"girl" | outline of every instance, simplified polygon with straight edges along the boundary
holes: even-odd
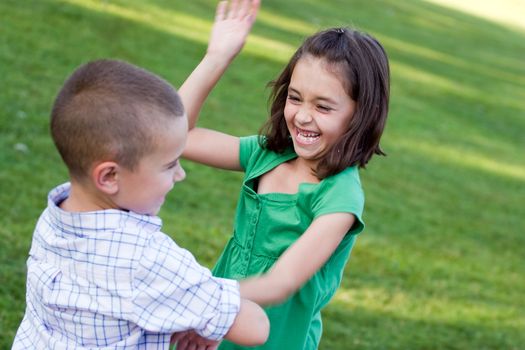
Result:
[[[236,212],[233,236],[227,244],[214,269],[216,276],[241,279],[241,295],[265,306],[271,323],[270,339],[260,349],[304,350],[318,348],[322,329],[321,310],[331,299],[340,283],[344,267],[357,236],[364,228],[362,217],[364,199],[357,168],[364,167],[374,154],[383,154],[379,146],[387,115],[389,95],[389,67],[387,57],[381,45],[371,36],[346,28],[328,29],[307,38],[272,85],[270,116],[260,135],[241,138],[210,130],[195,127],[202,104],[227,67],[243,46],[259,7],[259,1],[242,0],[219,4],[206,55],[179,90],[188,115],[190,133],[183,156],[188,159],[214,167],[245,172]],[[223,342],[220,349],[241,349],[234,344]]]

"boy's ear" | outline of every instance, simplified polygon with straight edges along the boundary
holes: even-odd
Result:
[[[118,177],[119,165],[112,161],[107,161],[98,164],[93,168],[92,173],[92,179],[97,189],[108,195],[115,195],[118,191]]]

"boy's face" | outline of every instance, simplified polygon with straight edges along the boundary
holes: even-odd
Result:
[[[132,211],[139,214],[152,215],[156,215],[159,211],[164,201],[167,194],[173,187],[174,183],[181,181],[185,178],[185,173],[179,162],[179,160],[186,142],[187,132],[187,118],[185,116],[175,118],[155,137],[158,144],[155,150],[141,159],[137,167],[132,171],[123,168],[118,174],[119,190],[115,198],[115,203],[119,208]]]

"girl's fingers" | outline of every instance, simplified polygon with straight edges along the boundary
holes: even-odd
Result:
[[[181,331],[183,332],[179,332],[173,333],[170,339],[170,344],[174,344],[178,342],[181,339],[186,336],[188,332],[186,331]]]
[[[254,21],[257,16],[258,11],[260,7],[260,0],[253,0],[251,1],[250,20],[253,21]]]
[[[238,18],[243,19],[249,13],[250,9],[250,0],[242,0],[238,11]]]
[[[188,348],[188,338],[186,337],[184,337],[178,341],[177,346],[177,350],[181,349],[182,350],[187,350]]]
[[[258,10],[260,6],[260,0],[241,0],[243,1],[239,4],[238,9],[237,18],[241,19],[245,19],[247,16],[252,21],[254,20],[257,14]]]
[[[227,1],[220,1],[217,6],[216,10],[216,14],[215,19],[218,20],[224,20],[226,17],[226,15]]]
[[[227,18],[229,19],[236,18],[239,8],[239,1],[237,0],[231,0],[229,4],[229,8]]]
[[[257,14],[260,4],[260,0],[233,0],[229,1],[225,0],[219,2],[217,6],[215,20],[218,21],[228,19],[239,19],[243,20],[248,16],[252,22],[254,20]]]

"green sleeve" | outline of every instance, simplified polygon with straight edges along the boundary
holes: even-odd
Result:
[[[362,217],[364,206],[364,195],[359,177],[358,169],[355,167],[351,167],[340,173],[323,180],[319,189],[313,201],[312,209],[314,218],[328,214],[341,212],[350,213],[356,217],[356,221],[349,232],[351,234],[356,234],[360,232],[364,229],[364,224]]]
[[[259,147],[258,141],[259,137],[256,135],[252,136],[242,137],[240,139],[240,145],[239,158],[240,164],[242,168],[246,173],[248,168],[249,160],[254,151]]]

